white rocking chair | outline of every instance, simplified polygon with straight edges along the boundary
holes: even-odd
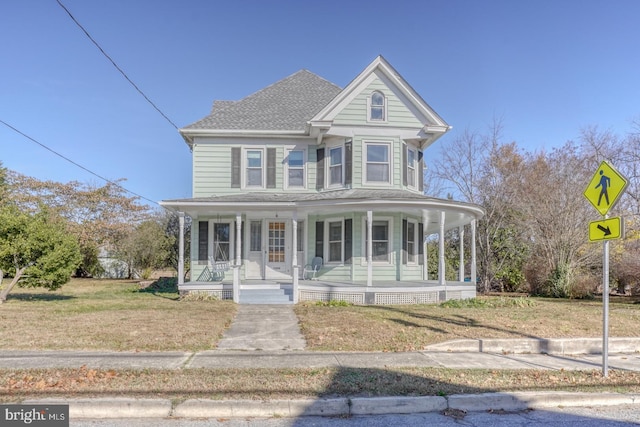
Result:
[[[303,270],[303,280],[308,280],[309,275],[311,280],[317,280],[316,275],[322,266],[323,264],[323,259],[320,257],[313,257],[311,264],[306,264]]]

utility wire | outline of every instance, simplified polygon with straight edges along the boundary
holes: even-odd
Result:
[[[167,115],[153,102],[147,96],[127,75],[116,63],[104,50],[89,33],[76,19],[60,0],[56,0],[60,7],[64,9],[65,11],[73,21],[84,33],[91,41],[122,75],[151,106],[159,113],[177,130],[179,130],[177,126],[173,121],[169,119]]]
[[[54,154],[59,157],[67,161],[93,175],[100,179],[105,181],[139,198],[147,201],[153,204],[158,205],[156,201],[152,200],[134,192],[113,181],[106,178],[94,172],[80,164],[74,161],[52,149],[4,121],[0,118],[0,123],[29,140]]]

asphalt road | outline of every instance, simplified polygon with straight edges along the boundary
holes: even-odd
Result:
[[[454,413],[447,415],[439,413],[400,415],[356,416],[348,418],[307,417],[293,418],[236,418],[214,419],[145,419],[71,420],[70,427],[145,427],[149,426],[160,427],[319,427],[406,427],[412,426],[447,427],[459,426],[480,427],[525,427],[546,426],[569,427],[616,427],[640,425],[640,405],[622,405],[593,408],[576,407],[559,410],[532,410],[507,413],[503,412],[490,413],[486,412]]]

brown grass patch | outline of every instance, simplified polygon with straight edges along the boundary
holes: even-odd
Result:
[[[176,293],[140,292],[137,282],[125,281],[75,279],[56,292],[48,292],[41,289],[14,289],[6,302],[0,306],[0,349],[101,350],[134,351],[196,351],[214,348],[223,332],[230,324],[237,310],[234,303],[226,301],[180,301]]]
[[[431,368],[366,369],[348,368],[296,369],[232,369],[146,370],[97,370],[84,368],[76,369],[0,370],[0,403],[18,402],[27,398],[50,397],[73,398],[90,398],[122,395],[151,398],[166,398],[178,401],[195,398],[220,400],[225,399],[247,399],[254,400],[277,399],[325,398],[347,396],[353,397],[392,396],[429,396],[471,393],[527,391],[563,391],[640,393],[640,373],[612,370],[605,379],[599,371],[485,370],[459,370]]]
[[[470,304],[433,305],[379,306],[335,306],[306,303],[296,305],[295,310],[309,349],[327,351],[409,351],[420,350],[427,345],[455,339],[502,338],[551,338],[574,337],[602,337],[602,303],[598,301],[529,298],[479,297]],[[640,337],[640,304],[634,304],[632,300],[614,299],[610,305],[610,337]]]

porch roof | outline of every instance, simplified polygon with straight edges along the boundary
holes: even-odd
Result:
[[[430,197],[409,191],[388,189],[348,189],[319,192],[295,193],[279,193],[253,192],[184,199],[166,200],[161,205],[173,210],[183,212],[191,217],[195,217],[225,213],[235,214],[240,213],[278,213],[281,218],[291,215],[295,212],[299,215],[306,215],[310,213],[322,214],[352,212],[364,212],[370,210],[377,212],[401,212],[426,218],[425,233],[438,233],[440,212],[445,212],[445,228],[449,229],[467,224],[474,219],[478,220],[484,216],[484,210],[477,205]]]

